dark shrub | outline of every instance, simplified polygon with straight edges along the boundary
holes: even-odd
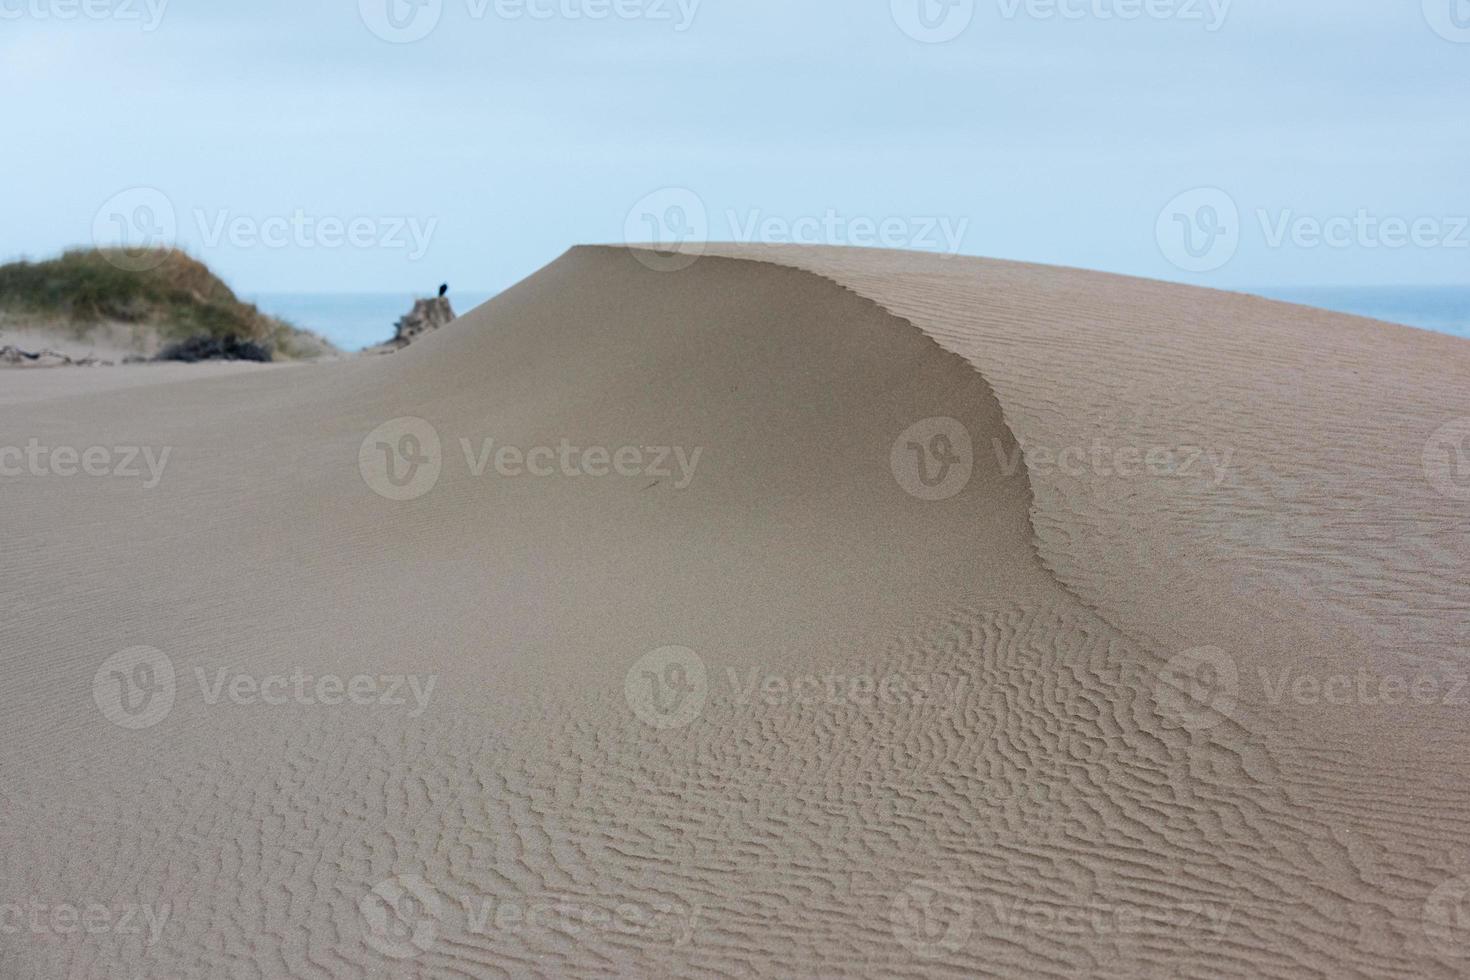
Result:
[[[272,361],[272,352],[269,346],[239,338],[233,335],[217,337],[201,334],[165,347],[156,358],[161,361],[179,361],[191,363],[207,360],[238,360],[268,362]]]

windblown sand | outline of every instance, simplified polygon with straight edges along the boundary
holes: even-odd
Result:
[[[392,356],[94,390],[0,386],[0,620],[7,709],[0,721],[0,977],[978,976],[1456,976],[1470,966],[1470,477],[1450,450],[1470,433],[1470,345],[1456,339],[1236,295],[1070,270],[886,252],[718,246],[691,263],[636,250],[581,247],[449,327]]]

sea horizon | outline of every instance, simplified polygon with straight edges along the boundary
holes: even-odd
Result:
[[[1244,288],[1237,291],[1272,299],[1416,327],[1450,335],[1470,338],[1470,286],[1443,285],[1427,286],[1324,286]]]
[[[1470,338],[1470,286],[1444,285],[1422,286],[1342,286],[1304,286],[1226,287],[1231,291]],[[424,294],[410,291],[374,291],[270,292],[253,293],[243,297],[266,313],[323,336],[345,351],[357,351],[393,338],[395,322]],[[448,295],[457,316],[464,314],[499,294],[494,290],[451,290]]]
[[[406,290],[363,292],[257,292],[241,296],[248,302],[253,303],[265,313],[285,320],[298,327],[322,335],[344,351],[356,351],[393,339],[397,320],[410,311],[415,300],[433,294]],[[451,290],[447,294],[456,315],[462,315],[497,295],[495,290]]]

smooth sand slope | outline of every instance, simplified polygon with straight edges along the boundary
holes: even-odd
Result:
[[[278,363],[268,364],[240,361],[214,361],[191,364],[180,362],[159,362],[81,367],[31,366],[9,366],[0,368],[0,410],[6,410],[21,403],[96,394],[107,391],[199,380],[203,378],[303,366],[298,363]],[[8,461],[4,464],[11,468],[17,465],[28,468],[26,460],[19,464]]]
[[[1470,346],[1459,340],[1238,296],[1083,272],[882,252],[720,247],[677,271],[652,253],[581,247],[454,324],[394,356],[41,398],[28,391],[0,412],[0,447],[46,447],[44,460],[1,477],[0,656],[9,697],[0,724],[0,977],[976,976],[1459,976],[1470,956],[1470,687],[1460,689],[1470,651],[1470,475],[1455,472],[1441,426],[1470,415]]]

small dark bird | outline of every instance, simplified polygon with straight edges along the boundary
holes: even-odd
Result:
[[[446,295],[449,288],[447,284],[441,284],[438,295],[442,298]]]

